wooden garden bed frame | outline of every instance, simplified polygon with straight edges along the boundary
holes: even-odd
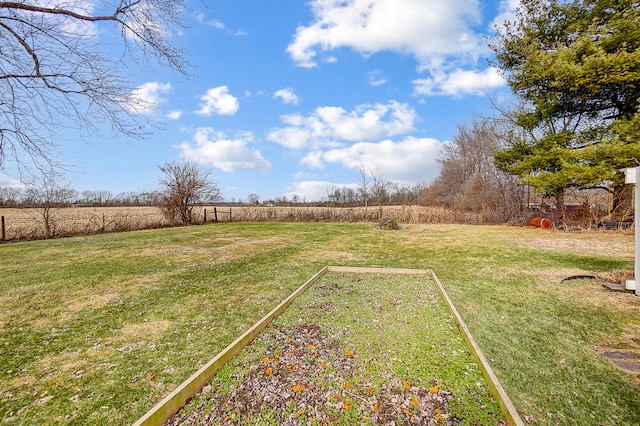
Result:
[[[525,426],[493,371],[486,358],[475,341],[470,332],[433,270],[382,268],[352,267],[325,266],[302,285],[270,312],[228,346],[215,357],[184,382],[137,421],[133,426],[160,426],[179,411],[191,398],[210,382],[215,373],[228,361],[235,356],[246,346],[266,327],[277,317],[285,311],[289,305],[309,287],[323,277],[327,272],[364,274],[373,273],[415,275],[424,275],[432,279],[454,318],[462,335],[467,344],[492,392],[509,424],[515,426]]]

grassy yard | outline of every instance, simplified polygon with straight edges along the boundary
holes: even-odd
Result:
[[[640,297],[609,292],[591,280],[559,281],[570,275],[633,269],[633,235],[604,233],[567,234],[548,230],[497,226],[410,225],[401,231],[380,231],[363,224],[269,224],[226,223],[199,226],[1,245],[0,253],[0,424],[130,424],[326,264],[341,265],[433,269],[438,275],[523,418],[540,425],[640,425],[640,377],[618,369],[598,354],[598,348],[640,345]]]

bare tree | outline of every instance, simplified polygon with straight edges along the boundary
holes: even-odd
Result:
[[[451,141],[443,146],[439,162],[442,166],[440,176],[422,196],[428,196],[430,203],[442,205],[462,211],[470,211],[495,216],[495,220],[508,220],[519,213],[521,198],[521,188],[514,177],[498,170],[494,164],[494,154],[499,147],[503,136],[500,134],[502,130],[493,120],[474,121],[471,125],[458,125],[458,132]]]
[[[258,205],[260,202],[260,197],[258,194],[252,193],[248,195],[247,199],[247,203],[251,205]]]
[[[108,206],[110,202],[112,202],[114,198],[113,194],[109,191],[103,190],[95,191],[97,190],[86,190],[81,192],[81,201],[87,205],[94,206]]]
[[[159,181],[160,188],[158,194],[157,203],[167,218],[174,223],[192,224],[196,220],[194,209],[203,202],[214,202],[220,198],[220,191],[216,183],[210,181],[211,170],[202,170],[195,162],[187,161],[183,162],[168,162],[158,167],[163,174]]]
[[[18,187],[0,187],[0,207],[13,207],[17,206],[21,197],[22,193],[22,189]]]
[[[361,197],[363,201],[365,209],[365,219],[369,218],[368,217],[368,212],[369,190],[369,178],[366,170],[364,164],[359,168],[359,180]]]
[[[377,200],[379,208],[383,204],[387,202],[389,197],[389,191],[393,186],[392,182],[388,180],[385,172],[380,165],[377,165],[369,170],[369,175],[371,179],[370,191],[373,199]]]
[[[37,169],[46,169],[59,154],[56,142],[70,126],[76,129],[80,137],[102,130],[104,123],[115,134],[138,137],[145,133],[140,123],[140,113],[149,108],[139,97],[133,96],[128,78],[130,65],[156,62],[184,75],[187,67],[182,52],[167,41],[170,34],[181,27],[180,14],[183,9],[183,0],[126,0],[104,1],[57,0],[30,2],[19,0],[10,2],[0,1],[0,167],[10,160],[21,170],[35,164]],[[113,46],[120,44],[121,52],[114,51]]]
[[[41,224],[44,228],[46,238],[52,238],[56,236],[58,221],[57,213],[60,209],[68,206],[76,196],[76,191],[70,187],[63,175],[55,170],[49,170],[31,178],[30,182],[26,186],[23,203],[28,209],[26,210],[33,219]]]

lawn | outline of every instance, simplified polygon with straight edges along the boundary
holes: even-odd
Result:
[[[533,424],[622,425],[640,424],[640,376],[619,369],[597,353],[599,348],[640,345],[640,297],[608,291],[592,280],[560,281],[567,276],[633,269],[633,235],[604,233],[571,234],[539,229],[498,226],[409,225],[402,231],[379,231],[366,224],[286,223],[269,224],[225,223],[198,226],[0,245],[0,423],[5,424],[130,424],[325,265],[363,266],[434,269],[523,418]]]

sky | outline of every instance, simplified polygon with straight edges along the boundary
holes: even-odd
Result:
[[[443,145],[456,135],[458,125],[470,124],[477,116],[492,114],[491,103],[509,95],[505,81],[490,63],[492,52],[488,45],[496,25],[511,17],[518,0],[268,0],[209,0],[188,2],[184,17],[186,27],[180,34],[167,34],[175,45],[186,49],[192,78],[181,77],[159,67],[131,71],[132,94],[154,105],[143,112],[155,125],[149,127],[150,136],[143,140],[92,138],[83,142],[71,138],[60,146],[66,161],[76,166],[69,179],[74,189],[119,192],[154,190],[160,176],[159,165],[169,161],[192,160],[212,170],[212,180],[218,184],[225,201],[246,200],[250,194],[257,194],[262,201],[282,196],[310,201],[322,199],[336,187],[358,187],[360,170],[376,171],[391,181],[409,185],[431,183],[439,174],[438,156]],[[16,177],[0,173],[0,186],[8,186]]]

